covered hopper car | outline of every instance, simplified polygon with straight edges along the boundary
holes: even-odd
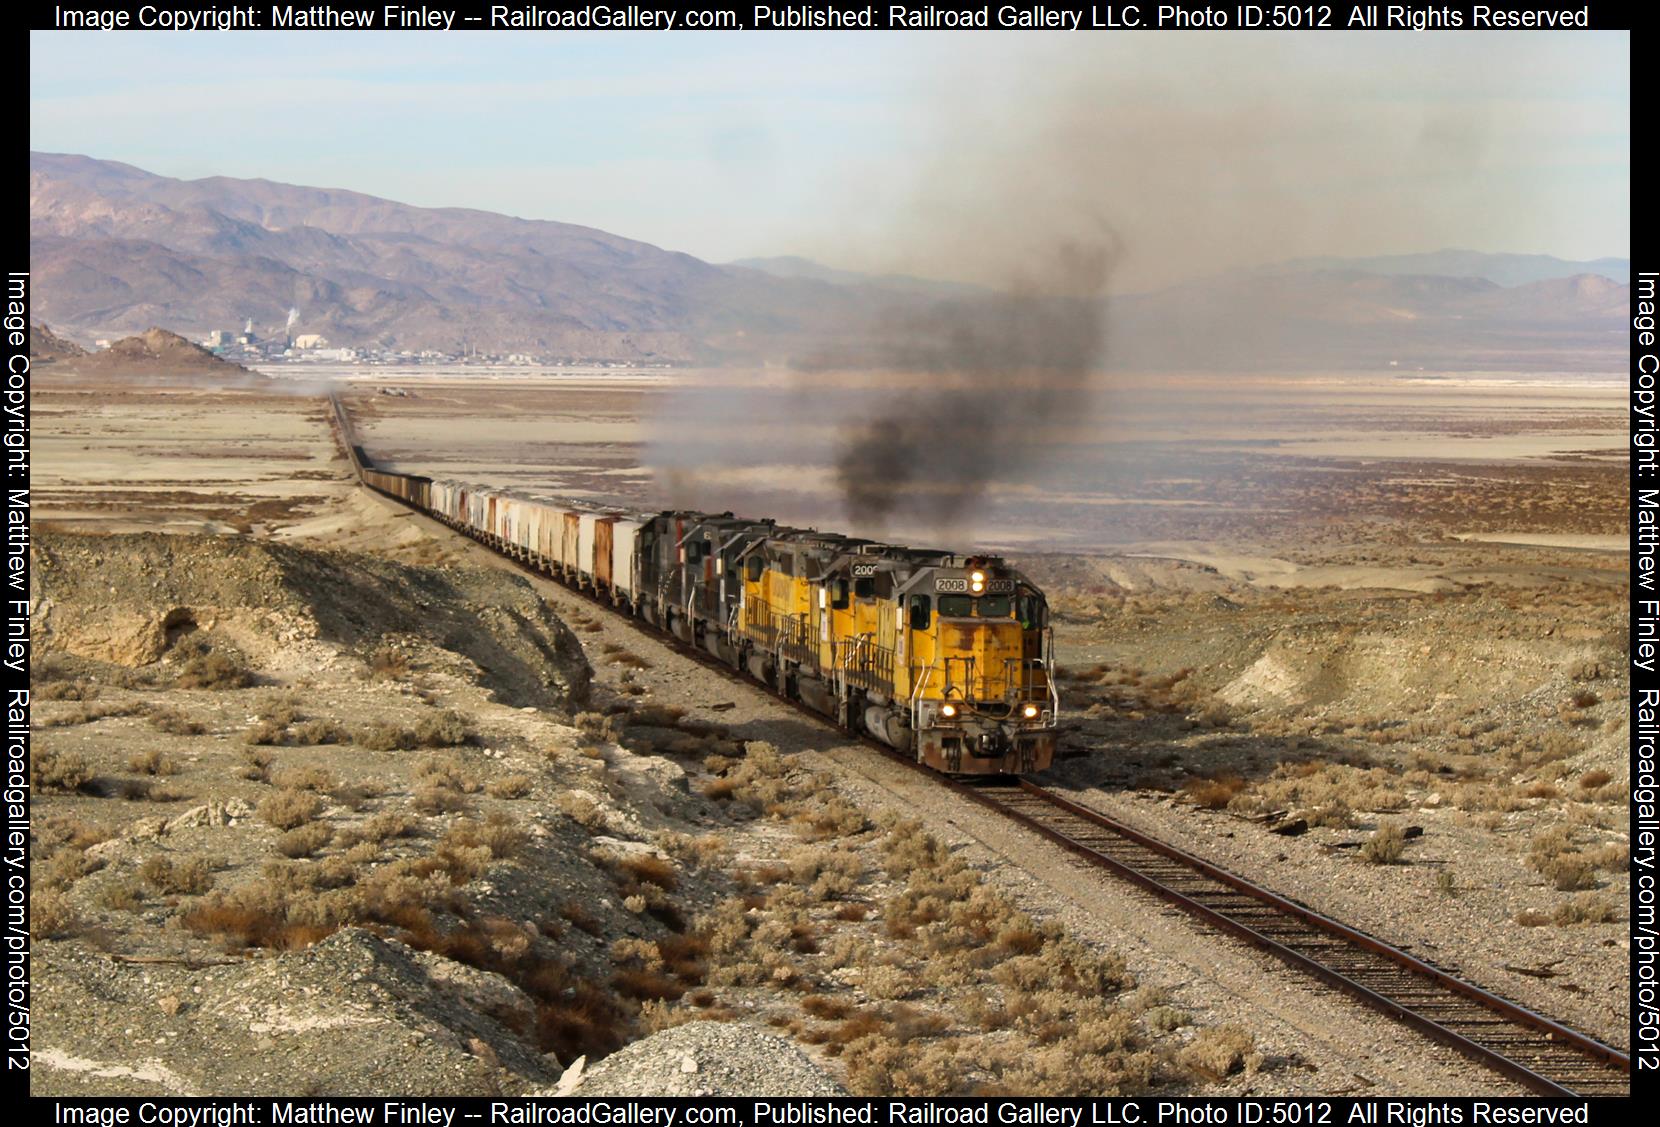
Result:
[[[364,483],[543,573],[615,606],[857,733],[867,733],[935,769],[952,774],[1013,774],[1043,770],[1054,756],[1059,705],[1052,673],[1052,637],[1043,592],[999,558],[908,548],[722,514],[682,511],[639,514],[572,509],[568,504],[499,489],[363,468]]]

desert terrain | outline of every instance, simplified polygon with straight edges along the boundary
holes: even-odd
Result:
[[[352,484],[328,428],[315,373],[247,388],[40,381],[35,396],[36,1092],[761,1091],[946,1092],[1509,1093],[1505,1082],[1068,859],[748,687],[718,678],[629,624]],[[1051,593],[1069,720],[1053,781],[1091,803],[1573,1026],[1625,1044],[1625,467],[1619,386],[1535,375],[1168,376],[1128,379],[1035,441],[1048,451],[957,524],[848,528],[829,466],[839,427],[875,389],[853,377],[813,389],[786,375],[683,374],[382,373],[344,382],[361,441],[383,465],[623,506],[694,504],[920,543],[1002,549]]]

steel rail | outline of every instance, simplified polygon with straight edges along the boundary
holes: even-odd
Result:
[[[970,786],[950,779],[954,789],[1078,855],[1151,892],[1202,919],[1261,948],[1543,1095],[1574,1096],[1581,1092],[1484,1042],[1495,1037],[1461,1033],[1422,1011],[1428,1006],[1422,1001],[1409,1002],[1370,987],[1331,965],[1331,956],[1315,958],[1266,933],[1263,923],[1237,918],[1246,912],[1214,907],[1156,875],[1093,846],[1045,818],[1020,809],[1002,797],[1007,790]],[[1270,908],[1277,919],[1294,919],[1318,934],[1335,938],[1348,949],[1376,955],[1410,975],[1413,983],[1429,982],[1440,988],[1440,1001],[1451,995],[1501,1017],[1510,1027],[1528,1030],[1540,1048],[1564,1048],[1615,1073],[1630,1074],[1630,1056],[1455,976],[1381,940],[1325,916],[1172,845],[1151,837],[1023,778],[1015,792],[1034,799],[1249,898],[1250,904]]]
[[[1016,789],[972,786],[936,772],[875,738],[843,730],[828,717],[727,665],[698,647],[618,611],[611,603],[500,550],[466,527],[452,525],[362,481],[362,466],[349,416],[336,394],[330,393],[336,427],[359,484],[485,546],[515,566],[615,615],[632,627],[740,683],[771,689],[774,697],[841,734],[854,738],[904,767],[925,774],[958,795],[994,811],[1092,864],[1136,885],[1216,927],[1262,949],[1477,1062],[1543,1095],[1577,1097],[1583,1093],[1518,1061],[1472,1035],[1468,1036],[1424,1013],[1426,1002],[1407,1002],[1367,986],[1339,970],[1272,937],[1257,925],[1235,918],[1160,879],[997,797],[1001,794],[1020,793],[1239,894],[1277,914],[1339,941],[1349,949],[1380,957],[1410,976],[1413,983],[1428,982],[1442,989],[1441,1000],[1449,996],[1468,1002],[1539,1039],[1542,1046],[1565,1048],[1609,1071],[1630,1075],[1629,1055],[1459,978],[1377,938],[1325,916],[1175,846],[1160,841],[1022,777]]]

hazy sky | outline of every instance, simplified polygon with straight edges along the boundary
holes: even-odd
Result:
[[[1038,214],[1070,209],[1115,232],[1125,253],[1113,288],[1143,288],[1224,268],[1301,255],[1396,253],[1454,246],[1588,258],[1629,253],[1629,37],[1623,33],[1126,34],[932,33],[121,33],[34,32],[31,37],[31,148],[121,160],[167,176],[231,175],[352,189],[421,205],[454,205],[581,223],[718,261],[749,255],[802,254],[839,266],[985,278],[980,247],[1021,240]]]

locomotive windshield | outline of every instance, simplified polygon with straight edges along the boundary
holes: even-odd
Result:
[[[994,618],[1008,618],[1013,608],[1013,599],[1009,596],[986,596],[977,598],[966,595],[942,595],[939,599],[939,612],[942,617],[962,618],[967,617]]]

